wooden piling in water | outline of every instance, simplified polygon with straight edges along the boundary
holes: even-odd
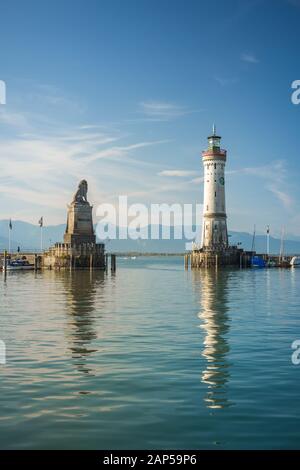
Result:
[[[184,257],[184,262],[185,270],[188,270],[189,268],[189,256],[187,253]]]
[[[111,271],[114,272],[116,271],[116,256],[115,254],[111,254]]]
[[[6,278],[7,270],[7,252],[5,249],[4,254],[4,274]]]
[[[36,253],[34,256],[34,270],[37,271],[38,267],[38,257]]]

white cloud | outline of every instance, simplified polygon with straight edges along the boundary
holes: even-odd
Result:
[[[247,167],[227,172],[226,171],[226,175],[243,174],[247,175],[251,175],[265,180],[265,188],[269,191],[273,193],[276,197],[283,205],[286,209],[291,210],[293,206],[294,202],[293,198],[291,197],[286,188],[287,175],[287,171],[284,160],[280,160],[278,161],[274,161],[267,165],[260,166],[256,167]]]
[[[43,123],[42,130],[36,127],[34,120],[30,121],[30,115],[25,117],[22,113],[13,113],[12,116],[17,115],[20,119],[6,119],[6,124],[10,130],[14,131],[12,138],[10,132],[6,136],[1,138],[0,155],[1,168],[0,201],[1,217],[7,216],[14,217],[22,208],[25,219],[30,220],[43,210],[44,214],[54,222],[61,222],[65,217],[65,207],[75,189],[79,179],[86,178],[89,184],[90,200],[96,204],[124,191],[129,193],[133,186],[138,191],[142,190],[147,194],[155,184],[157,176],[158,166],[143,159],[143,155],[138,154],[146,147],[157,145],[168,141],[140,141],[131,139],[130,144],[126,135],[126,145],[120,143],[124,138],[123,134],[117,130],[106,131],[91,124],[84,126],[62,126],[52,122],[49,126]],[[137,153],[139,158],[133,158]],[[116,145],[117,140],[121,145]]]
[[[255,64],[259,62],[258,58],[252,53],[246,53],[246,52],[241,54],[241,59],[242,61],[250,63]]]
[[[28,129],[29,127],[28,119],[27,119],[26,115],[21,113],[17,112],[8,111],[8,107],[1,107],[0,110],[0,123],[8,126],[12,126],[16,128]]]
[[[200,184],[204,182],[204,177],[202,176],[203,177],[199,177],[192,179],[191,183],[198,184]]]
[[[214,76],[215,80],[223,87],[236,84],[238,82],[238,78],[234,77],[228,77]]]
[[[267,189],[273,193],[276,196],[286,209],[291,209],[293,205],[293,200],[291,196],[288,193],[281,190],[277,187],[274,185],[272,184],[267,186]]]
[[[164,170],[158,173],[159,176],[174,177],[188,177],[196,174],[196,172],[195,171],[181,170]]]
[[[139,103],[140,110],[148,119],[158,121],[166,121],[175,119],[191,113],[198,112],[197,110],[192,110],[182,106],[168,102],[148,101]]]

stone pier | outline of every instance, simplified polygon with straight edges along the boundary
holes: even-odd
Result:
[[[71,203],[68,207],[67,222],[66,230],[63,243],[57,243],[44,253],[43,260],[43,267],[51,269],[53,268],[60,269],[82,269],[86,268],[93,269],[105,269],[105,245],[102,243],[96,243],[96,238],[93,227],[92,208],[87,199],[87,192],[88,186],[86,181],[83,179],[80,183]]]
[[[243,250],[236,247],[229,247],[228,249],[221,251],[209,251],[201,249],[194,250],[188,255],[186,255],[185,262],[185,266],[187,270],[190,264],[191,269],[195,269],[215,267],[221,267],[232,266],[243,268],[249,267],[251,263],[252,252],[247,252]]]

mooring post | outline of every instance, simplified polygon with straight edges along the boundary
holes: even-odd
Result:
[[[218,267],[218,254],[216,254],[215,256],[215,260],[216,270]]]
[[[4,274],[6,278],[7,270],[7,252],[5,249],[4,254]]]
[[[111,271],[114,272],[116,271],[116,256],[115,254],[111,254]]]
[[[38,268],[37,264],[38,266],[38,258],[36,253],[34,256],[34,269],[36,272]]]
[[[105,257],[105,269],[107,272],[108,268],[108,255],[106,252]]]
[[[187,253],[184,257],[184,260],[185,270],[188,270],[189,268],[189,256]]]
[[[94,269],[93,268],[93,256],[94,255],[90,254],[90,270]]]

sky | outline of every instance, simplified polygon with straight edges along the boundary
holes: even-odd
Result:
[[[300,0],[209,0],[55,0],[39,2],[34,0],[5,2],[0,0],[0,79],[6,83],[6,104],[0,104],[0,219],[22,220],[37,224],[43,214],[45,224],[65,223],[67,206],[80,180],[86,178],[89,184],[88,196],[95,208],[101,203],[116,203],[119,195],[127,195],[129,203],[187,203],[202,204],[203,190],[201,152],[207,145],[206,139],[215,123],[222,138],[222,147],[227,149],[226,198],[229,230],[252,232],[254,223],[258,232],[264,233],[268,224],[273,235],[278,237],[284,225],[289,234],[300,235],[299,142],[300,105],[291,103],[292,82],[300,78],[299,42]]]

